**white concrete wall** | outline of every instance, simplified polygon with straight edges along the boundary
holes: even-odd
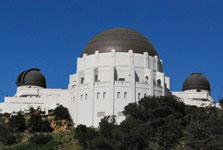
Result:
[[[77,124],[85,124],[89,126],[97,126],[102,118],[109,115],[116,115],[117,122],[121,122],[124,118],[122,112],[125,106],[132,102],[136,102],[145,96],[153,95],[158,96],[165,95],[167,90],[166,88],[170,87],[169,78],[165,76],[165,74],[161,72],[162,70],[162,63],[157,56],[153,57],[149,56],[148,53],[141,54],[133,53],[132,49],[128,53],[120,52],[116,52],[113,50],[109,53],[99,53],[96,50],[95,54],[89,55],[84,54],[82,58],[78,58],[77,63],[77,71],[76,75],[70,76],[70,80],[69,89],[72,90],[76,87],[74,92],[71,93],[71,97],[75,97],[75,103],[71,104],[72,108],[77,110],[72,112],[72,116]],[[90,97],[86,100],[80,98],[86,94]],[[161,80],[160,85],[158,85],[157,80]],[[107,93],[105,97],[103,97],[103,93]]]
[[[162,71],[162,61],[159,60],[158,56],[153,57],[148,55],[148,53],[140,54],[134,53],[131,49],[128,53],[112,51],[108,53],[99,53],[96,50],[95,54],[89,55],[84,54],[82,58],[77,58],[77,69],[76,74],[70,75],[70,79],[68,89],[47,89],[35,86],[22,86],[17,89],[17,92],[14,97],[5,97],[4,105],[0,104],[0,109],[3,108],[4,112],[14,112],[22,110],[28,110],[30,106],[35,108],[39,107],[43,110],[48,111],[49,109],[53,109],[58,105],[62,105],[68,108],[75,125],[84,124],[88,126],[93,126],[97,127],[101,119],[105,116],[116,116],[117,122],[121,122],[124,118],[123,111],[125,106],[132,102],[136,102],[145,96],[158,96],[165,95],[170,86],[169,79]],[[160,79],[160,84],[156,81]]]
[[[210,95],[208,91],[202,92],[195,92],[194,90],[190,91],[192,90],[188,91],[180,92],[172,92],[172,94],[176,96],[187,105],[193,105],[199,107],[212,106],[214,105],[214,101],[212,97]]]

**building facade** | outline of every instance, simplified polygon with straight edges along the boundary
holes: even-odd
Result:
[[[135,102],[145,96],[163,96],[171,94],[170,89],[170,78],[163,73],[162,60],[160,60],[157,52],[149,40],[141,34],[133,30],[125,28],[112,28],[101,32],[96,35],[88,42],[79,58],[77,58],[77,69],[75,74],[70,75],[69,80],[69,84],[67,89],[50,89],[46,88],[46,79],[38,69],[32,69],[22,72],[18,77],[17,82],[17,93],[12,97],[5,97],[4,103],[0,104],[0,107],[3,113],[6,112],[11,113],[19,111],[25,111],[32,107],[36,108],[39,107],[44,111],[48,112],[49,109],[53,109],[58,105],[62,105],[68,108],[75,124],[84,124],[88,126],[98,126],[101,119],[105,116],[116,116],[117,122],[121,122],[124,118],[122,111],[127,104]],[[211,100],[210,91],[201,91],[197,96],[192,88],[181,92],[173,92],[173,94],[177,96],[187,104],[192,104],[188,100],[190,96]],[[203,97],[202,93],[206,93],[207,97]],[[198,103],[192,103],[196,105]]]

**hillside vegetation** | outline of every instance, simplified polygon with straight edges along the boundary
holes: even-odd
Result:
[[[54,110],[50,111],[49,115],[46,116],[38,110],[31,109],[29,114],[25,114],[20,112],[15,115],[3,114],[0,117],[0,149],[19,150],[92,150],[223,150],[223,110],[214,107],[200,108],[193,106],[188,106],[177,100],[175,97],[170,96],[168,97],[145,97],[137,103],[132,103],[126,106],[123,113],[127,118],[117,126],[114,116],[108,116],[103,118],[100,123],[98,128],[87,127],[83,125],[78,125],[75,129],[69,114],[66,108],[59,106]]]

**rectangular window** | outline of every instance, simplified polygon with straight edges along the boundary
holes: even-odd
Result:
[[[87,94],[85,94],[85,100],[87,100]]]
[[[106,97],[106,92],[103,92],[103,99],[107,98]]]
[[[81,102],[83,99],[83,95],[81,95]]]
[[[128,98],[127,97],[127,92],[124,92],[124,99]]]
[[[119,78],[119,81],[125,81],[125,78]]]
[[[105,112],[98,112],[97,115],[99,117],[104,117],[105,116]]]
[[[140,93],[138,93],[138,101],[140,98]]]
[[[118,116],[120,117],[124,117],[124,116],[123,112],[118,112]]]
[[[97,99],[99,99],[100,93],[98,91],[97,95]]]
[[[82,76],[81,80],[81,84],[85,83],[84,82],[84,78]]]
[[[120,98],[120,92],[117,92],[117,98]]]

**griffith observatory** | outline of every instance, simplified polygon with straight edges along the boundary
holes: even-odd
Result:
[[[124,119],[123,111],[125,106],[129,103],[136,102],[145,96],[159,96],[174,95],[186,104],[201,107],[209,106],[215,103],[211,95],[210,83],[206,77],[200,73],[191,73],[182,84],[182,91],[170,91],[170,79],[163,71],[163,62],[159,57],[158,53],[152,43],[142,34],[131,29],[123,28],[113,28],[103,31],[97,34],[92,38],[88,42],[80,55],[77,59],[76,73],[69,76],[69,83],[67,89],[55,89],[47,88],[47,83],[46,79],[39,69],[28,69],[20,73],[16,80],[17,90],[13,97],[5,97],[3,103],[0,103],[0,113],[12,113],[20,111],[28,111],[30,107],[39,108],[47,113],[51,109],[53,109],[60,105],[67,107],[73,120],[76,125],[81,124],[97,127],[101,119],[105,116],[115,116],[118,123]]]

